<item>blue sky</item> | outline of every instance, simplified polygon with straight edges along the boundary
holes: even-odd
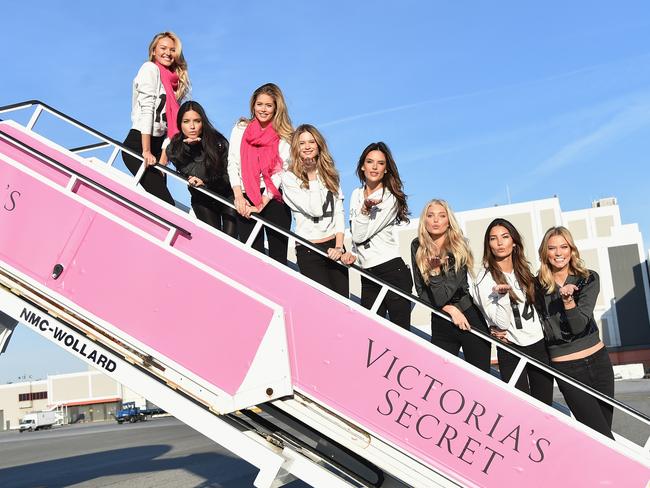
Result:
[[[311,122],[323,130],[342,175],[344,193],[348,196],[358,183],[353,171],[360,152],[370,141],[385,140],[394,152],[415,218],[428,198],[445,197],[456,211],[507,203],[507,186],[513,203],[558,195],[563,211],[588,207],[593,199],[617,196],[624,223],[639,223],[648,247],[650,236],[650,199],[647,195],[650,151],[650,3],[643,1],[611,2],[432,1],[224,2],[155,2],[114,1],[98,9],[92,1],[31,1],[4,4],[0,33],[6,47],[0,94],[0,106],[36,97],[121,141],[130,127],[131,81],[145,57],[148,43],[155,32],[173,29],[182,39],[193,85],[193,98],[202,103],[214,123],[227,137],[236,118],[247,114],[248,98],[256,87],[271,80],[283,88],[294,125]],[[0,362],[0,383],[25,374],[43,378],[48,373],[81,370],[80,363],[26,330],[19,330]],[[173,189],[179,198],[185,189]],[[67,133],[56,140],[67,142]]]

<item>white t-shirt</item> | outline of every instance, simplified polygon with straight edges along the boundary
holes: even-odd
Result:
[[[518,282],[514,273],[503,273],[514,294],[519,300],[516,304],[519,315],[519,320],[517,320],[513,304],[511,304],[509,293],[499,294],[492,290],[496,284],[489,270],[485,269],[478,274],[475,284],[475,298],[482,309],[489,326],[493,326],[507,331],[507,340],[520,346],[529,346],[544,339],[542,326],[537,311],[533,305],[527,303],[525,293]]]

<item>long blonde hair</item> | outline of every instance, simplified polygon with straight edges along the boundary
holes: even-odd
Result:
[[[418,235],[419,245],[416,255],[416,263],[419,270],[426,283],[428,284],[432,268],[430,260],[438,256],[442,258],[448,253],[452,254],[454,259],[454,269],[457,273],[464,266],[466,266],[469,273],[473,275],[473,257],[467,241],[464,236],[456,218],[453,212],[445,200],[437,199],[433,199],[426,204],[420,216],[418,228]],[[442,206],[447,214],[449,223],[448,229],[445,234],[445,240],[442,248],[436,254],[434,241],[426,228],[426,217],[429,207],[436,204]],[[443,259],[442,266],[443,270],[448,271],[448,262]]]
[[[294,132],[291,139],[291,162],[289,170],[297,176],[302,182],[301,186],[305,189],[309,187],[309,181],[307,172],[304,168],[302,159],[300,156],[300,143],[299,139],[301,134],[306,133],[312,135],[318,147],[319,153],[317,159],[317,171],[326,188],[335,195],[339,194],[340,179],[332,157],[325,140],[321,133],[313,126],[309,124],[302,124]]]
[[[177,100],[181,100],[188,92],[190,87],[190,83],[187,63],[182,52],[182,44],[180,39],[177,35],[170,31],[165,31],[155,35],[150,44],[148,49],[149,55],[149,61],[154,61],[154,51],[158,42],[164,38],[169,38],[174,42],[175,46],[174,62],[172,66],[179,79],[178,87],[174,94]]]
[[[539,248],[540,269],[538,275],[538,280],[545,289],[547,293],[552,293],[557,287],[551,268],[549,264],[548,242],[552,237],[559,236],[565,239],[571,250],[571,257],[568,266],[570,275],[578,275],[584,278],[589,278],[589,271],[581,257],[571,233],[568,229],[562,226],[558,226],[549,228],[544,236]]]
[[[267,83],[257,88],[253,93],[250,100],[250,118],[241,117],[240,122],[246,124],[252,122],[255,118],[255,103],[259,95],[265,94],[274,99],[275,107],[273,118],[271,122],[274,129],[281,138],[288,142],[290,141],[293,132],[293,128],[283,94],[280,88],[276,85],[272,83]]]

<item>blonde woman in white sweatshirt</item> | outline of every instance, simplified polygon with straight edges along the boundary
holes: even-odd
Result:
[[[299,243],[296,246],[297,263],[302,274],[308,277],[345,297],[349,297],[349,284],[347,268],[338,262],[346,252],[343,244],[344,234],[344,219],[343,196],[340,186],[340,180],[333,159],[322,134],[313,125],[303,124],[296,129],[291,139],[291,163],[288,170],[282,172],[282,188],[284,200],[291,209],[295,224],[295,233],[309,241],[326,253],[328,258]]]

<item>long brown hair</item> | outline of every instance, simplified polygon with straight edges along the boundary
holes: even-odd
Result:
[[[526,258],[524,251],[523,238],[513,224],[507,220],[502,218],[496,218],[487,227],[484,238],[484,243],[483,264],[490,273],[494,281],[498,284],[508,284],[503,272],[498,264],[490,246],[490,233],[492,229],[498,226],[505,228],[512,239],[514,245],[512,251],[512,258],[514,274],[525,295],[526,299],[529,304],[535,304],[534,276],[530,268],[530,263]],[[520,301],[511,289],[509,294],[511,301]]]
[[[422,276],[427,283],[429,282],[430,274],[432,268],[431,263],[431,259],[435,257],[443,257],[447,253],[453,254],[454,260],[454,269],[457,273],[464,266],[466,266],[469,273],[473,275],[473,258],[470,247],[454,214],[447,202],[440,199],[433,199],[425,205],[419,219],[418,232],[419,247],[416,253],[416,264]],[[443,207],[448,217],[449,225],[446,231],[443,248],[435,252],[435,246],[433,238],[426,229],[426,217],[429,207],[436,204]],[[446,272],[448,269],[448,261],[444,259],[441,265]]]
[[[586,267],[584,262],[581,258],[572,235],[568,229],[562,226],[556,226],[547,230],[541,243],[539,249],[540,269],[538,275],[539,281],[548,293],[552,293],[557,287],[552,271],[548,262],[548,242],[552,236],[560,236],[564,238],[568,244],[571,250],[571,257],[568,266],[570,275],[578,275],[586,279],[589,277],[589,271]]]
[[[174,62],[172,66],[179,79],[178,87],[175,93],[176,100],[180,100],[189,92],[190,84],[188,70],[188,66],[182,51],[182,44],[180,39],[177,35],[170,31],[167,31],[156,34],[150,43],[148,51],[149,53],[149,61],[154,61],[154,51],[159,41],[164,38],[169,38],[174,42],[175,46]]]
[[[301,134],[308,133],[312,135],[318,147],[319,153],[317,159],[317,167],[318,173],[326,188],[335,195],[339,195],[340,179],[332,157],[325,140],[321,133],[313,126],[309,124],[302,124],[294,132],[291,139],[291,163],[289,169],[292,172],[302,181],[302,188],[309,188],[309,181],[307,173],[304,168],[302,159],[300,156],[300,143],[299,139]]]
[[[266,83],[255,90],[251,96],[249,104],[250,108],[250,119],[242,118],[239,122],[250,123],[255,119],[255,104],[258,97],[263,94],[270,96],[274,100],[275,108],[271,123],[273,128],[281,138],[288,142],[290,141],[293,131],[293,127],[288,112],[287,106],[281,89],[276,85],[272,83]]]
[[[363,165],[368,154],[372,151],[377,150],[383,153],[386,159],[386,173],[383,177],[382,182],[383,186],[393,194],[397,201],[397,214],[396,221],[399,223],[404,222],[409,223],[409,211],[407,201],[407,197],[403,190],[403,185],[398,172],[397,166],[390,150],[385,143],[380,141],[368,145],[363,151],[359,159],[356,172],[361,182],[365,184],[365,175],[363,171]]]

